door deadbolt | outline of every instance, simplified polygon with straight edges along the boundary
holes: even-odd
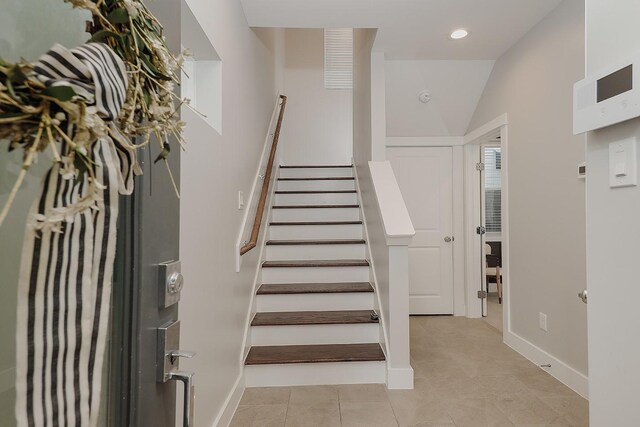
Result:
[[[184,278],[181,272],[181,265],[180,261],[173,261],[159,264],[159,279],[158,283],[159,293],[159,304],[160,308],[167,308],[179,302],[184,283]]]
[[[173,272],[167,279],[166,285],[168,294],[174,294],[178,293],[182,290],[184,283],[184,279],[183,275],[179,272]]]

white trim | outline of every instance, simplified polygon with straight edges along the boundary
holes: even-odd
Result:
[[[466,244],[464,210],[464,147],[455,145],[452,149],[453,193],[453,235],[455,239],[453,247],[453,275],[454,297],[454,316],[465,316],[467,307],[465,293],[465,250]]]
[[[415,230],[412,224],[410,217],[390,163],[389,161],[382,161],[378,162],[370,161],[368,163],[377,204],[386,238],[387,245],[392,246],[408,246],[415,234]]]
[[[371,122],[372,132],[371,136],[372,144],[372,156],[371,160],[377,161],[386,160],[386,88],[385,65],[385,52],[371,52]]]
[[[498,117],[474,130],[468,133],[464,137],[464,144],[475,142],[479,139],[487,134],[500,128],[508,124],[508,117],[507,113],[505,113]]]
[[[238,377],[232,389],[225,400],[223,406],[215,420],[212,426],[215,427],[227,427],[229,426],[238,407],[246,387],[245,386],[244,372],[241,372]],[[201,399],[200,403],[205,403]]]
[[[503,286],[503,330],[511,333],[511,316],[510,285],[511,281],[510,274],[510,232],[509,199],[509,131],[509,126],[506,124],[501,127],[501,166],[502,170],[501,187],[501,198],[502,216],[501,221],[502,225],[501,230],[502,266]],[[507,122],[507,118],[505,113],[505,122]],[[503,331],[503,339],[505,335]]]
[[[414,388],[414,371],[412,367],[406,368],[393,368],[387,367],[387,388],[393,390],[410,390]]]
[[[393,137],[387,136],[386,141],[386,147],[432,147],[455,146],[460,146],[464,145],[465,141],[464,137]]]
[[[510,331],[504,335],[504,343],[538,366],[542,365],[551,364],[551,368],[544,368],[544,371],[548,373],[586,399],[588,399],[588,377],[574,369],[560,360],[523,338]]]

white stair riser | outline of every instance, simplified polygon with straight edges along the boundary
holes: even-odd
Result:
[[[301,191],[324,190],[355,190],[355,185],[354,180],[327,180],[307,181],[298,180],[294,181],[278,181],[278,191]]]
[[[247,387],[283,386],[308,385],[351,384],[365,384],[384,383],[386,379],[386,365],[384,361],[378,362],[349,362],[282,364],[278,365],[251,365],[245,367],[245,378]]]
[[[287,267],[262,268],[262,279],[263,283],[323,283],[328,282],[332,283],[339,282],[367,282],[370,278],[368,265],[365,267],[295,267],[291,268]]]
[[[377,342],[380,336],[379,329],[379,325],[375,323],[369,324],[341,324],[337,325],[277,326],[256,326],[251,328],[251,342],[253,346],[292,345],[337,344],[351,344]]]
[[[353,172],[352,168],[280,168],[280,177],[286,178],[295,177],[300,177],[304,178],[313,177],[353,177]]]
[[[351,204],[358,204],[357,193],[317,193],[315,194],[275,194],[275,205],[315,205],[328,204],[332,205]]]
[[[336,293],[314,294],[297,294],[275,295],[258,295],[256,299],[256,310],[259,312],[314,311],[362,310],[374,310],[374,293]]]
[[[365,244],[340,244],[332,245],[322,244],[320,245],[267,245],[266,260],[311,260],[334,259],[365,259]]]
[[[300,208],[288,209],[272,209],[272,221],[329,221],[352,221],[360,219],[360,215],[359,208]]]
[[[287,240],[320,239],[359,239],[363,238],[363,228],[361,224],[350,224],[346,225],[307,225],[285,226],[269,226],[269,239],[274,240]]]

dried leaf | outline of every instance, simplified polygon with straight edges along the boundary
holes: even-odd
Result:
[[[155,164],[161,160],[163,160],[167,158],[170,153],[170,146],[169,144],[165,142],[163,145],[163,149],[154,161],[154,165]]]
[[[22,70],[20,66],[16,64],[8,71],[7,75],[11,82],[13,83],[20,84],[25,83],[23,82],[27,80],[27,77]]]
[[[92,42],[103,42],[109,37],[113,38],[120,42],[122,41],[121,36],[118,34],[114,32],[107,30],[101,30],[93,34],[93,35],[90,40]]]
[[[109,13],[107,17],[107,20],[113,24],[124,24],[129,22],[129,14],[126,8],[118,8]]]
[[[42,92],[44,96],[45,95],[56,99],[62,102],[66,102],[71,101],[73,97],[77,95],[75,91],[71,87],[65,86],[51,86],[46,89]]]

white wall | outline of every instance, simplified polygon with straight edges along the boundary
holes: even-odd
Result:
[[[387,118],[386,122],[387,136],[400,137],[463,136],[468,126],[492,69],[495,61],[491,60],[454,61],[436,60],[393,60],[386,62],[385,72],[386,76],[386,102]],[[427,105],[418,101],[418,95],[423,90],[431,91],[432,99]]]
[[[584,160],[584,136],[572,136],[572,84],[584,76],[584,5],[582,0],[566,0],[562,4],[497,61],[469,128],[473,130],[504,113],[508,113],[508,141],[510,256],[510,277],[509,281],[511,332],[554,357],[578,372],[577,377],[587,373],[587,342],[586,307],[575,295],[586,286],[585,248],[585,183],[577,178],[577,165]],[[548,315],[548,332],[542,331],[538,325],[539,311]]]
[[[194,359],[182,362],[182,369],[195,371],[197,392],[196,419],[199,426],[212,426],[240,375],[244,333],[257,263],[257,249],[246,255],[240,273],[235,273],[235,246],[243,214],[237,207],[238,191],[249,194],[277,95],[276,79],[277,34],[275,30],[253,30],[248,27],[240,2],[232,0],[186,0],[222,59],[222,126],[225,132],[221,136],[195,114],[185,109],[182,117],[188,123],[185,135],[189,145],[181,160],[181,257],[185,282],[180,311],[182,326],[181,347],[198,352]]]
[[[638,337],[640,318],[638,307],[640,296],[638,255],[640,251],[640,187],[610,189],[608,183],[608,144],[622,138],[640,137],[640,118],[603,130],[590,133],[587,138],[587,276],[589,298],[588,310],[589,346],[590,418],[591,426],[613,426],[628,427],[640,425],[640,407],[637,400],[640,395],[640,344]],[[589,73],[595,72],[640,50],[640,27],[638,23],[640,4],[637,0],[586,0],[587,69]]]
[[[330,90],[324,88],[324,31],[320,29],[285,29],[285,38],[284,94],[288,97],[287,104],[287,112],[283,125],[281,136],[281,159],[283,164],[294,165],[333,164],[350,164],[352,155],[352,89]]]

